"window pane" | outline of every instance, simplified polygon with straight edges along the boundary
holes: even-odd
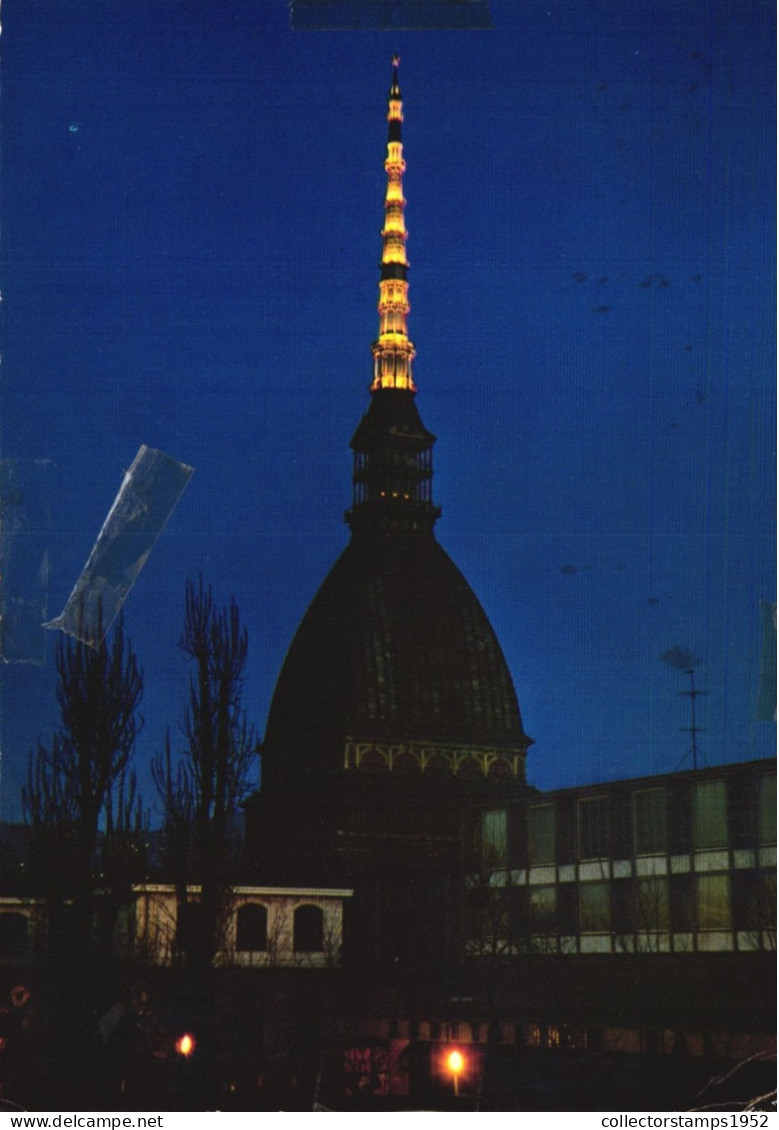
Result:
[[[695,847],[699,849],[723,847],[727,845],[726,786],[724,781],[710,781],[699,784],[695,787],[694,802],[694,817]]]
[[[529,863],[534,864],[554,863],[555,859],[555,807],[550,805],[532,807],[528,809]]]
[[[637,886],[637,910],[638,914],[637,927],[640,931],[660,931],[669,929],[669,899],[668,882],[666,878],[657,877],[640,879]]]
[[[728,875],[722,875],[698,876],[697,882],[698,924],[699,929],[729,929],[731,922]]]
[[[776,842],[776,810],[777,806],[776,779],[774,775],[760,777],[759,792],[758,825],[760,844],[772,844]]]
[[[184,952],[190,954],[207,944],[208,940],[206,935],[207,927],[203,912],[203,908],[199,902],[190,901],[179,907],[177,926],[177,939],[179,948]]]
[[[635,848],[637,854],[665,853],[667,846],[667,825],[666,792],[664,788],[637,791],[634,795],[635,827]]]
[[[579,800],[580,855],[582,859],[600,858],[608,856],[608,813],[606,797]]]
[[[758,873],[753,911],[753,919],[758,926],[770,931],[776,929],[777,907],[776,874],[774,871]]]
[[[618,934],[631,934],[635,932],[637,919],[637,902],[633,880],[628,879],[619,879],[612,884],[611,893],[612,931]]]
[[[323,913],[320,908],[312,905],[304,905],[297,908],[294,913],[293,934],[293,945],[295,952],[320,952],[324,949],[323,938]]]
[[[542,887],[530,887],[529,892],[530,922],[531,930],[537,930],[541,932],[551,927],[551,923],[556,910],[556,888],[552,885]]]
[[[582,933],[589,932],[608,932],[610,928],[609,897],[609,885],[605,883],[585,883],[580,886],[580,928]]]
[[[505,810],[486,811],[482,815],[482,846],[483,860],[493,866],[505,866],[507,862],[507,814]]]
[[[693,887],[693,876],[688,874],[670,875],[669,883],[670,891],[671,929],[676,932],[688,932],[695,930],[695,893]]]
[[[238,951],[265,951],[267,947],[267,911],[264,906],[257,904],[246,904],[238,909],[236,928],[236,947]]]

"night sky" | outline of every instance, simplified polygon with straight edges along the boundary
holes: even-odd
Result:
[[[5,531],[6,603],[47,589],[46,617],[61,612],[140,444],[161,449],[196,471],[125,604],[126,626],[146,675],[139,766],[146,766],[183,707],[188,669],[178,650],[185,582],[202,572],[221,601],[235,595],[250,633],[248,712],[261,734],[276,677],[300,617],[349,536],[341,518],[351,499],[349,439],[369,401],[385,177],[386,101],[392,53],[401,54],[411,314],[420,415],[436,435],[434,497],[444,510],[436,534],[478,594],[505,650],[529,735],[528,780],[546,788],[690,767],[686,676],[661,657],[675,647],[696,657],[701,753],[709,765],[774,754],[775,726],[758,718],[762,601],[774,600],[774,51],[773,0],[490,0],[491,31],[293,31],[287,0],[5,0],[2,39],[2,454],[17,506]],[[35,630],[3,668],[1,815],[16,819],[28,752],[56,723],[54,633]]]

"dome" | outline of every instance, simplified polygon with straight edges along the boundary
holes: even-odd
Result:
[[[455,564],[432,536],[356,536],[332,568],[300,624],[281,671],[270,710],[263,752],[264,781],[293,772],[299,782],[301,772],[335,772],[344,767],[345,742],[421,743],[523,754],[530,742],[524,734],[512,680],[498,640],[476,596]]]

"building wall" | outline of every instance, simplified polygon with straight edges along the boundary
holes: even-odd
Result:
[[[224,944],[216,961],[221,966],[322,968],[339,963],[343,941],[343,904],[352,891],[312,888],[235,887],[232,892],[224,927]],[[160,884],[136,887],[131,929],[133,945],[156,964],[166,965],[173,961],[177,937],[177,901],[174,886]],[[199,900],[199,888],[191,886],[188,890],[188,901],[196,906]]]
[[[233,890],[224,925],[224,945],[217,958],[218,965],[236,967],[272,967],[323,968],[339,963],[343,942],[344,900],[351,896],[351,891],[315,888],[238,887]],[[177,902],[175,888],[168,884],[147,884],[135,887],[133,902],[125,908],[117,927],[117,942],[124,951],[156,965],[167,965],[173,962],[177,944]],[[33,954],[37,935],[46,925],[46,908],[43,900],[24,897],[0,897],[0,961],[24,961]],[[188,891],[189,902],[197,906],[200,889],[192,886]]]
[[[575,954],[750,952],[776,949],[776,762],[762,761],[553,792],[480,813],[475,864],[467,879],[469,953],[549,952]]]

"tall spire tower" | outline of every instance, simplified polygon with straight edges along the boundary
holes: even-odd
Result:
[[[411,368],[416,351],[408,336],[408,261],[406,253],[405,200],[403,193],[404,162],[402,139],[403,104],[398,79],[399,57],[394,57],[388,101],[388,133],[385,166],[387,177],[379,287],[379,335],[373,344],[374,372],[371,388],[372,403],[350,443],[354,452],[353,505],[345,516],[354,534],[430,533],[441,510],[432,503],[432,448],[436,437],[423,426],[414,401],[416,391]]]
[[[408,296],[408,261],[406,255],[405,203],[402,179],[406,167],[403,157],[402,134],[402,99],[398,81],[399,57],[393,59],[392,79],[388,102],[388,136],[385,166],[387,181],[385,200],[385,219],[382,234],[383,242],[379,288],[379,337],[373,345],[374,375],[372,390],[387,389],[405,389],[415,391],[412,373],[412,363],[415,352],[407,334]]]

